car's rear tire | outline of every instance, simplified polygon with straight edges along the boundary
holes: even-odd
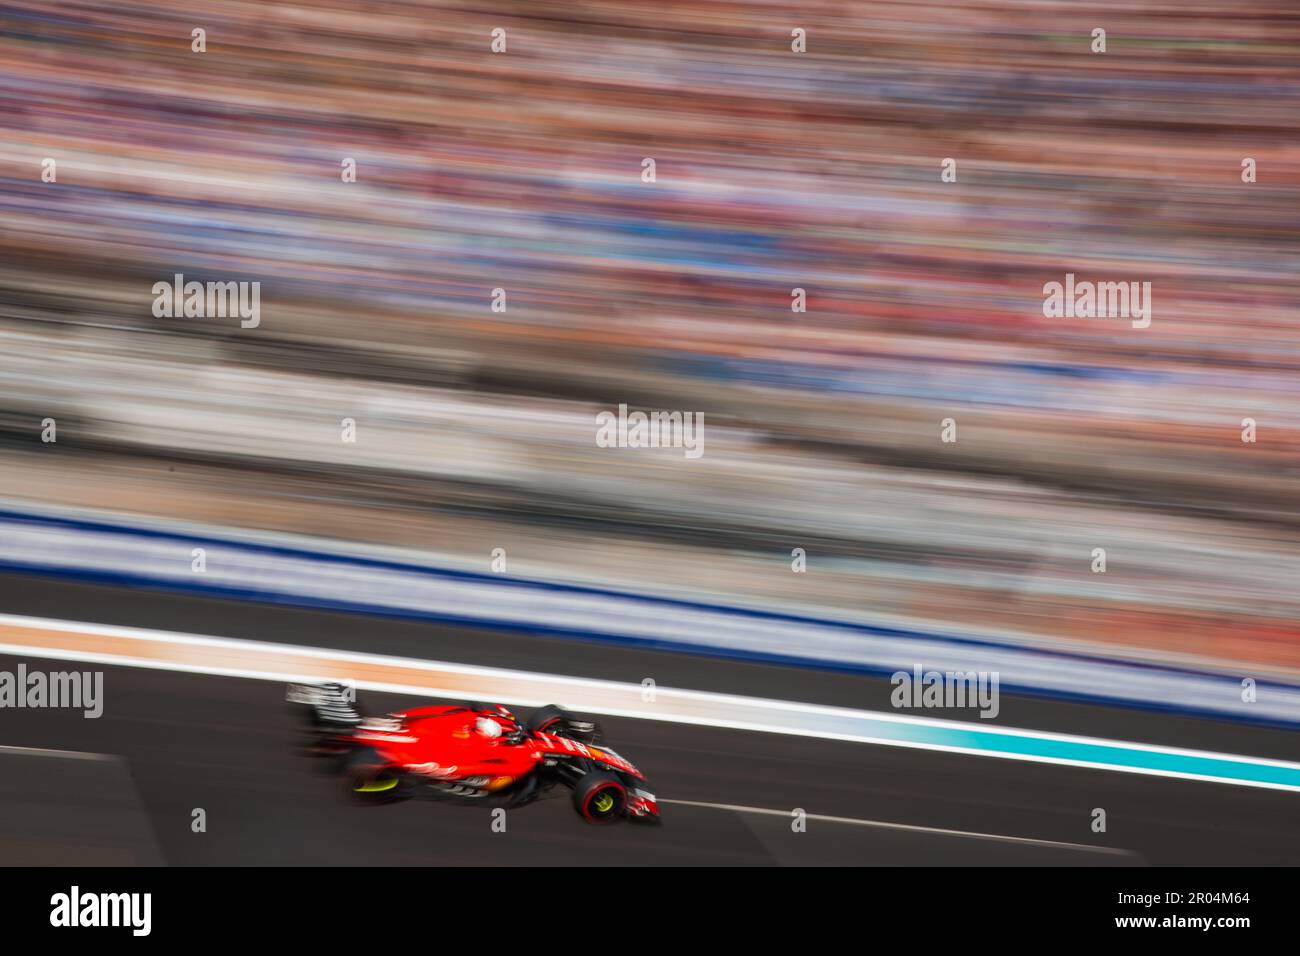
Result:
[[[574,788],[572,796],[575,810],[588,823],[602,825],[617,822],[623,819],[627,804],[627,789],[615,775],[600,771],[585,774]]]
[[[343,777],[345,784],[345,793],[356,802],[368,805],[380,805],[396,802],[406,797],[406,788],[400,772],[373,750],[361,749],[347,756],[343,762]]]

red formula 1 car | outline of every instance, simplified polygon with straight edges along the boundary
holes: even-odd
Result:
[[[420,707],[376,717],[361,717],[348,689],[338,684],[290,686],[286,699],[305,706],[309,733],[308,750],[336,761],[349,793],[359,802],[386,803],[421,795],[454,802],[518,807],[533,801],[559,784],[570,789],[574,808],[588,823],[601,824],[625,820],[647,823],[661,822],[656,799],[638,768],[603,744],[599,726],[553,706],[543,707],[524,722],[503,706],[477,703]]]

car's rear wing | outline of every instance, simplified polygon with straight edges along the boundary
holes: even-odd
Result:
[[[286,700],[291,703],[304,705],[310,708],[314,721],[321,729],[350,730],[360,724],[362,719],[355,706],[356,697],[354,688],[341,683],[325,683],[320,685],[306,684],[289,684],[286,693]]]

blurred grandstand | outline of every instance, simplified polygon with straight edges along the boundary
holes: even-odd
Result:
[[[9,2],[0,44],[0,352],[0,494],[9,501],[70,505],[420,549],[435,560],[482,561],[502,546],[515,574],[775,606],[1083,641],[1161,659],[1197,656],[1300,672],[1300,140],[1300,22],[1293,4],[1182,3],[1177,19],[1116,4],[993,2],[955,7],[830,3],[320,2]],[[1111,319],[1044,319],[1041,286],[1068,273],[1152,282],[1156,315],[1149,330]],[[622,404],[705,414],[705,457],[596,447],[595,413]],[[198,280],[262,282],[262,325],[152,316],[152,285],[179,272]],[[791,574],[791,549],[807,549],[808,574]],[[958,182],[940,183],[942,158],[957,158]],[[808,30],[808,53],[790,52],[793,27]],[[1089,51],[1092,28],[1108,30],[1107,53]],[[508,31],[508,53],[489,52],[494,27]],[[42,419],[58,421],[58,443],[41,442]],[[1241,442],[1242,419],[1258,421],[1258,443]],[[339,441],[343,418],[356,419],[357,443]],[[1258,182],[1242,183],[1242,158],[1257,160]],[[790,311],[794,287],[807,289],[807,313]],[[942,419],[956,420],[959,441],[940,442]],[[207,30],[207,52],[190,51],[194,27]],[[1104,576],[1089,568],[1096,547],[1109,555]],[[657,182],[641,182],[644,157],[656,159]],[[344,158],[357,160],[357,182],[340,180]],[[57,160],[57,182],[41,181],[44,158]],[[490,310],[495,288],[507,290],[507,312]]]

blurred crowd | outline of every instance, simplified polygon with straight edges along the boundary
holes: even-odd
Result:
[[[1178,7],[1000,0],[960,6],[842,2],[479,2],[22,0],[4,4],[0,56],[0,496],[393,544],[470,564],[505,546],[515,573],[1099,644],[1133,653],[1228,659],[1300,671],[1300,138],[1300,17],[1292,3],[1195,0]],[[705,456],[596,447],[594,414],[620,405],[704,413]],[[1120,318],[1044,318],[1043,285],[1065,277],[1152,283],[1153,323],[1143,330]],[[151,287],[180,273],[190,280],[261,282],[261,323],[153,316]],[[39,441],[46,417],[59,422],[57,444]],[[793,548],[808,551],[807,573],[790,572]],[[339,439],[342,419],[356,420],[356,443]]]

